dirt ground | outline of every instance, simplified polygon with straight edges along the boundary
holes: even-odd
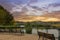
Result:
[[[22,35],[19,33],[0,33],[0,40],[38,40],[38,35],[30,34],[26,34]]]

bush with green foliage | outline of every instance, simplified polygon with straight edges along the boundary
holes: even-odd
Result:
[[[26,33],[31,34],[32,32],[32,27],[30,23],[28,22],[26,23],[25,24]]]
[[[26,33],[31,34],[32,32],[32,28],[26,28]]]

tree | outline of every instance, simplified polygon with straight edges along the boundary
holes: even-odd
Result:
[[[1,6],[0,7],[0,25],[8,25],[13,24],[14,19],[13,18],[12,14],[11,14]]]

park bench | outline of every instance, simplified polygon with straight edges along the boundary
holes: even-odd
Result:
[[[40,39],[41,36],[44,38],[41,39],[46,40],[50,39],[51,40],[55,40],[55,38],[53,34],[44,33],[42,32],[38,32],[39,39],[37,40],[41,40]],[[46,38],[47,38],[47,39],[43,39]]]

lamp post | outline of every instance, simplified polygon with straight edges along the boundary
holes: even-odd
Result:
[[[58,40],[60,40],[60,29],[58,29],[59,33],[59,35]]]

